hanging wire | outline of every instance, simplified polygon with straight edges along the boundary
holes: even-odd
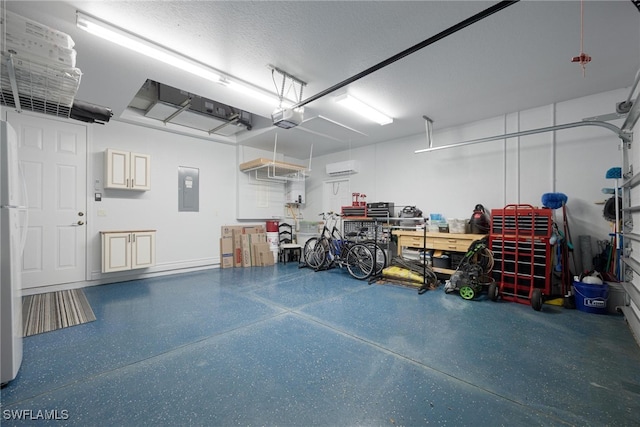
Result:
[[[584,0],[580,0],[580,55],[572,58],[571,62],[578,62],[581,66],[583,73],[583,77],[586,77],[586,64],[590,62],[592,58],[587,54],[585,53],[583,48],[584,42]]]
[[[580,62],[583,72],[583,77],[585,77],[586,73],[586,62],[584,62],[584,58],[581,56],[584,55],[584,0],[581,0],[581,21],[580,42],[581,62]]]
[[[282,103],[286,95],[287,95],[293,90],[295,96],[295,100],[298,104],[301,101],[304,87],[306,83],[293,76],[286,72],[281,70],[276,67],[271,66],[272,76],[272,80],[274,84],[275,90],[278,95],[279,101],[279,108],[282,108]],[[280,87],[277,85],[275,78],[275,71],[282,75],[282,83]],[[300,94],[298,95],[296,88],[296,82],[300,87]],[[291,81],[285,93],[285,91],[287,80],[288,78]]]

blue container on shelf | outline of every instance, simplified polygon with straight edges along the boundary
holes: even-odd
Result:
[[[591,284],[575,281],[573,284],[576,308],[581,311],[589,313],[600,314],[608,314],[607,303],[609,295],[609,287],[607,283],[601,284]]]

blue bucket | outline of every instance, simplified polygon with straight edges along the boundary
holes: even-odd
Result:
[[[589,313],[600,314],[607,314],[607,302],[609,294],[609,286],[605,283],[601,285],[589,284],[581,282],[574,282],[575,300],[576,308],[581,311]]]

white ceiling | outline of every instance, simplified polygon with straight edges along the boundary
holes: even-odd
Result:
[[[305,123],[300,127],[316,131],[312,133],[297,128],[285,130],[270,126],[270,119],[257,120],[254,128],[225,141],[273,150],[276,132],[278,153],[301,159],[308,158],[312,143],[314,156],[426,132],[423,114],[434,120],[434,130],[631,85],[640,66],[640,13],[630,0],[588,1],[584,2],[584,51],[593,58],[583,78],[581,66],[569,60],[580,53],[580,1],[522,1],[305,106]],[[243,97],[227,88],[175,70],[78,30],[75,26],[75,10],[85,12],[257,86],[275,92],[269,63],[307,82],[302,99],[318,93],[430,37],[497,2],[473,1],[253,1],[110,1],[28,2],[2,1],[8,9],[70,34],[76,43],[77,66],[84,72],[77,98],[114,109],[114,119],[120,119],[130,101],[147,78],[269,118],[274,107]],[[392,125],[370,124],[335,104],[332,98],[347,91],[394,118]],[[352,131],[333,122],[358,130]]]

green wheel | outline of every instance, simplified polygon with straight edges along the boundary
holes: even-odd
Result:
[[[472,287],[468,286],[464,286],[459,290],[460,295],[463,299],[470,300],[474,298],[476,293]]]

